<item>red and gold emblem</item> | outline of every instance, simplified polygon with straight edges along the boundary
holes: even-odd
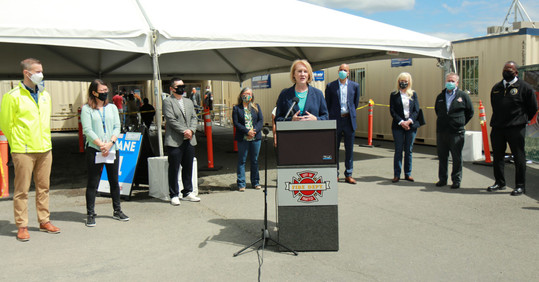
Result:
[[[308,171],[297,172],[298,177],[300,178],[292,177],[292,182],[285,182],[285,189],[292,192],[294,198],[298,198],[297,202],[313,203],[318,201],[318,197],[323,197],[323,191],[330,189],[329,181],[323,181],[322,177],[316,177],[317,173],[318,172]]]

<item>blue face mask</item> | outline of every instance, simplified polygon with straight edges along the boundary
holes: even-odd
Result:
[[[456,88],[456,83],[454,82],[446,82],[446,84],[445,85],[447,90],[452,91]]]
[[[346,79],[348,73],[346,71],[342,70],[341,72],[340,70],[338,74],[340,79],[342,80]]]

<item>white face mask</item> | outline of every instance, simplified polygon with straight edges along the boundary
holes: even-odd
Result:
[[[44,77],[43,73],[37,73],[33,74],[29,77],[32,82],[36,85],[40,84]]]

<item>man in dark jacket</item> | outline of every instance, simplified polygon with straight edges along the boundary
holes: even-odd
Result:
[[[465,126],[473,116],[474,112],[472,103],[468,95],[463,91],[458,89],[459,77],[456,73],[450,73],[446,75],[446,88],[437,96],[435,104],[435,111],[437,115],[437,151],[439,162],[439,167],[438,174],[439,180],[435,185],[439,187],[446,185],[448,176],[448,161],[449,151],[451,154],[453,163],[451,177],[452,183],[451,189],[459,189],[462,178],[462,151],[464,143]]]
[[[491,91],[491,102],[493,110],[490,125],[492,129],[490,135],[492,143],[494,160],[493,165],[495,184],[486,188],[489,192],[505,189],[506,182],[504,175],[504,168],[506,145],[508,144],[514,157],[515,169],[515,189],[511,193],[512,196],[517,196],[525,193],[525,172],[526,168],[525,145],[525,141],[526,125],[534,116],[538,109],[536,97],[531,86],[518,78],[518,66],[514,61],[509,61],[504,66],[502,74],[503,80],[494,85]]]

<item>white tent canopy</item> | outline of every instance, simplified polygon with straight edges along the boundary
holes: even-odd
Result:
[[[299,1],[283,0],[265,1],[257,0],[209,1],[138,0],[90,1],[57,0],[43,1],[30,0],[24,1],[0,0],[4,13],[0,20],[0,54],[3,62],[0,66],[0,79],[12,79],[21,77],[17,62],[26,57],[35,57],[44,61],[46,79],[89,80],[100,76],[108,80],[133,80],[153,78],[155,68],[151,56],[153,46],[159,56],[159,70],[163,77],[180,76],[187,79],[216,79],[240,81],[256,75],[283,71],[287,71],[292,61],[298,58],[308,59],[316,70],[344,62],[355,62],[396,57],[435,57],[448,59],[451,55],[451,42],[444,40]],[[155,44],[152,37],[155,33]]]
[[[201,0],[95,0],[89,1],[67,0],[28,0],[22,1],[0,0],[3,14],[0,18],[0,79],[20,79],[21,71],[17,66],[22,59],[29,57],[39,58],[43,63],[45,79],[54,80],[91,80],[99,77],[111,81],[155,80],[154,96],[159,97],[158,80],[178,76],[184,79],[204,79],[242,81],[256,75],[287,71],[294,60],[299,58],[308,60],[315,70],[339,64],[390,58],[395,56],[404,57],[434,57],[448,59],[452,56],[451,45],[448,41],[310,4],[292,0],[239,0],[223,1]],[[158,122],[160,155],[163,155],[160,118]],[[156,99],[157,116],[161,115],[160,99]]]

